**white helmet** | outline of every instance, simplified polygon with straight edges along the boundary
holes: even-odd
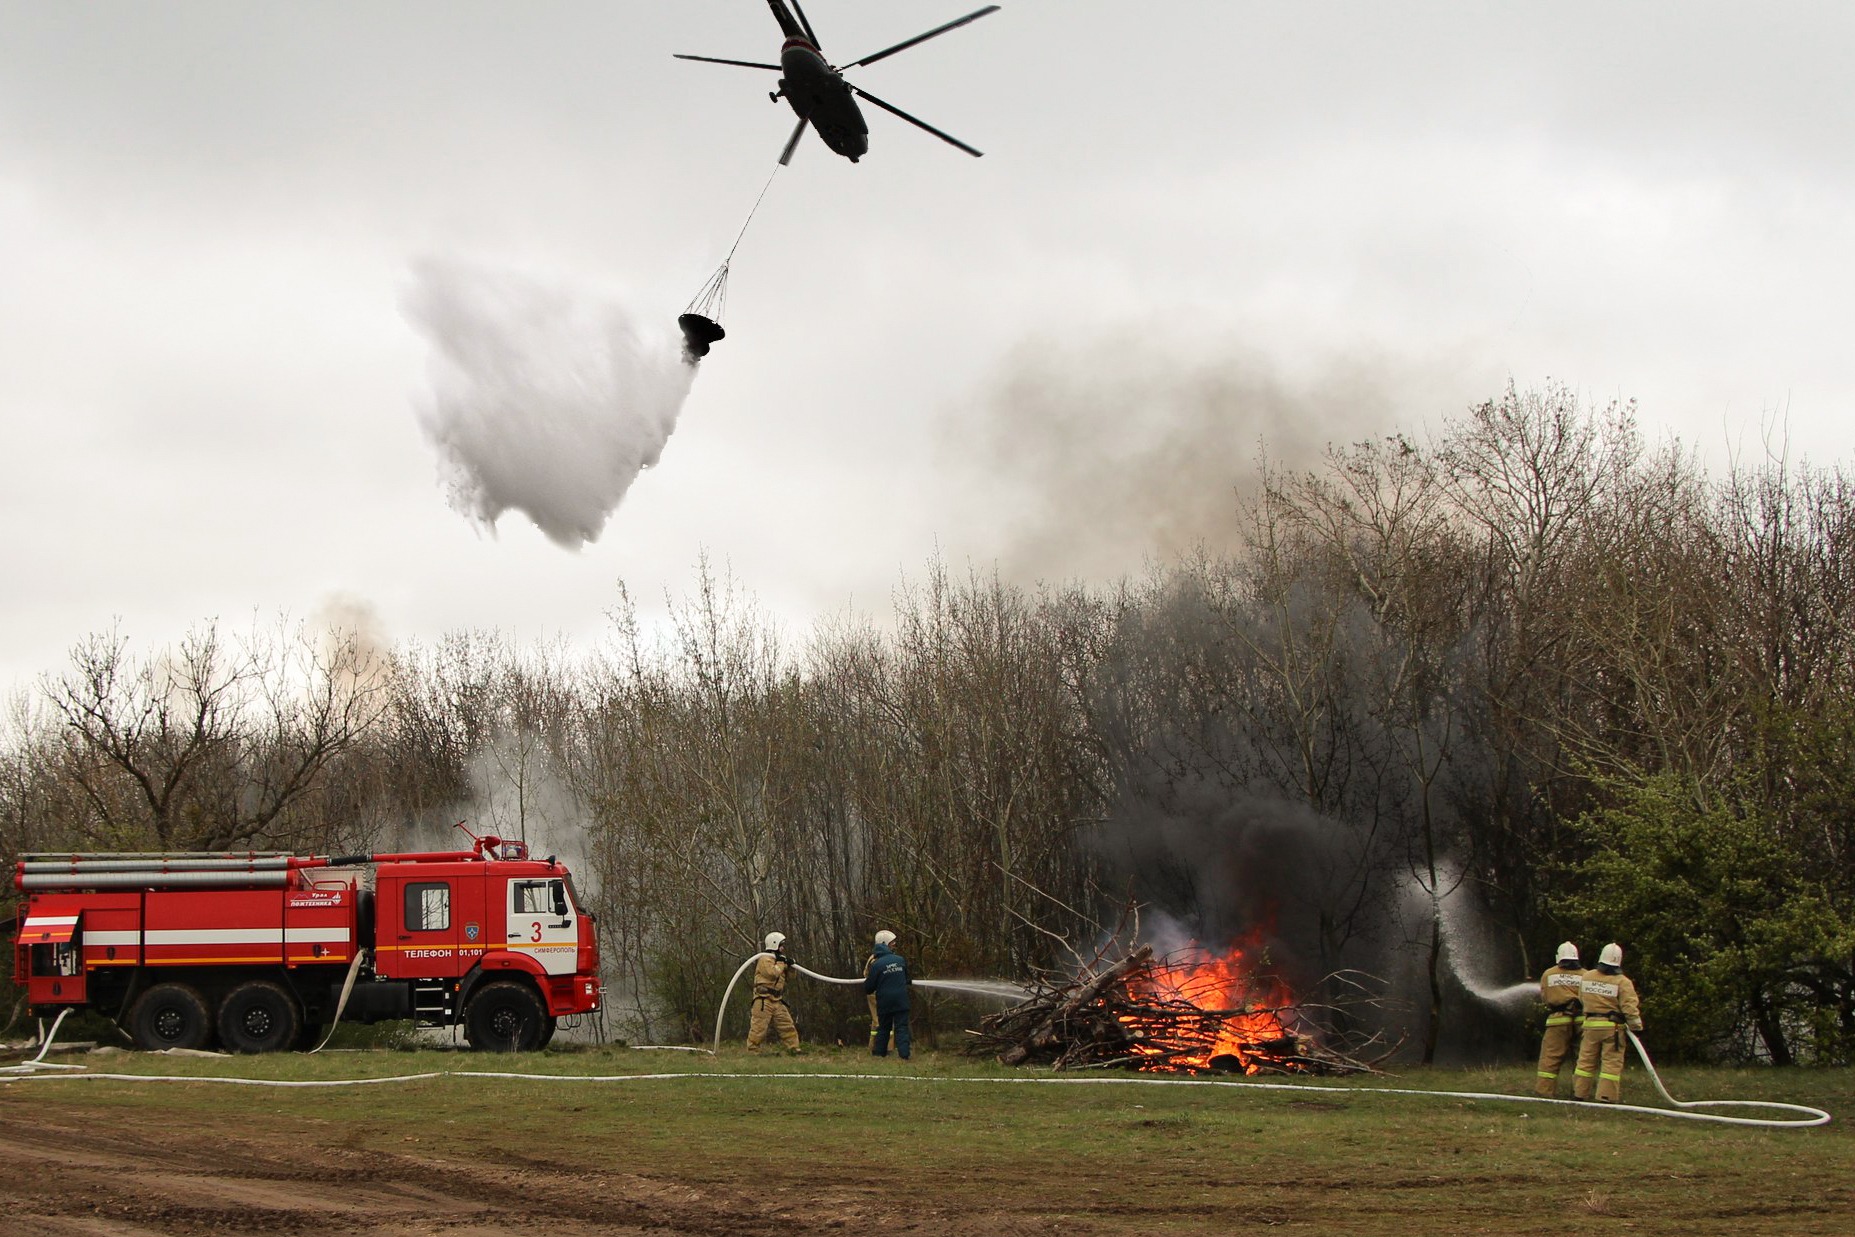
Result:
[[[1604,946],[1599,957],[1600,965],[1616,967],[1620,967],[1624,955],[1620,945],[1613,942]]]
[[[770,932],[765,938],[764,947],[767,952],[777,952],[786,940],[785,934],[778,932]]]
[[[1558,947],[1555,960],[1562,966],[1568,963],[1576,964],[1580,961],[1578,947],[1572,941],[1564,941]]]
[[[893,945],[897,938],[894,932],[887,930],[881,930],[876,933],[874,939],[875,944],[881,946],[888,946]]]

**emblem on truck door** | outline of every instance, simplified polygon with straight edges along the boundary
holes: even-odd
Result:
[[[477,940],[480,930],[478,923],[474,922],[467,922],[465,926],[465,934],[467,941],[473,942]]]

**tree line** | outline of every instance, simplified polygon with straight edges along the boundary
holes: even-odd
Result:
[[[484,631],[379,649],[352,632],[204,624],[177,646],[142,654],[118,631],[92,635],[11,706],[0,740],[0,851],[256,848],[339,853],[439,845],[455,819],[569,858],[600,925],[617,1021],[641,1039],[700,1037],[733,966],[776,928],[814,970],[853,974],[877,926],[901,932],[922,975],[1018,976],[1091,948],[1136,904],[1147,932],[1213,944],[1251,940],[1312,999],[1346,972],[1370,972],[1400,997],[1413,1054],[1429,1061],[1487,1026],[1515,1035],[1466,989],[1463,974],[1536,974],[1559,939],[1624,942],[1661,1052],[1702,1059],[1846,1062],[1855,1050],[1854,707],[1855,494],[1842,472],[1766,457],[1712,475],[1677,444],[1645,445],[1629,404],[1585,407],[1566,389],[1510,390],[1429,432],[1334,447],[1312,468],[1266,464],[1255,491],[1232,495],[1233,538],[1116,584],[1025,587],[936,564],[898,590],[890,621],[839,616],[793,639],[707,563],[665,624],[647,626],[623,591],[599,648],[520,647]],[[858,1036],[855,995],[800,990],[809,1034]]]

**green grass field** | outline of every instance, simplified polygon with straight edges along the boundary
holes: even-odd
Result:
[[[979,1081],[1053,1077],[936,1053],[906,1064],[831,1049],[795,1058],[600,1049],[495,1058],[457,1052],[343,1052],[307,1057],[202,1060],[126,1053],[87,1058],[92,1071],[311,1080],[481,1069],[570,1075],[676,1073],[676,1079],[579,1083],[450,1077],[379,1086],[286,1090],[175,1083],[40,1081],[0,1085],[0,1118],[15,1123],[52,1111],[287,1142],[563,1173],[624,1172],[698,1191],[751,1189],[782,1205],[802,1232],[807,1200],[836,1199],[858,1216],[889,1216],[907,1232],[1189,1233],[1277,1226],[1331,1234],[1633,1232],[1764,1234],[1855,1234],[1855,1070],[1664,1070],[1668,1087],[1680,1099],[1776,1099],[1828,1108],[1838,1121],[1820,1130],[1748,1130],[1589,1108],[1373,1094],[1380,1087],[1527,1093],[1531,1070],[1407,1070],[1392,1078],[1321,1083],[1310,1091],[1110,1085],[1042,1086]],[[1654,1104],[1647,1078],[1631,1064],[1624,1101]],[[838,1072],[884,1075],[872,1080],[807,1077]]]

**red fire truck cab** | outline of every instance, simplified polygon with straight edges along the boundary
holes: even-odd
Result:
[[[335,1018],[366,1023],[405,1018],[430,1026],[462,1026],[469,1045],[480,1050],[525,1051],[545,1047],[560,1022],[600,1008],[599,958],[591,915],[579,907],[569,870],[553,858],[531,859],[522,845],[484,836],[471,851],[325,857],[270,853],[34,854],[19,861],[14,885],[27,895],[19,916],[15,974],[36,1014],[85,1007],[115,1018],[144,1049],[223,1047],[239,1053],[312,1046]]]

